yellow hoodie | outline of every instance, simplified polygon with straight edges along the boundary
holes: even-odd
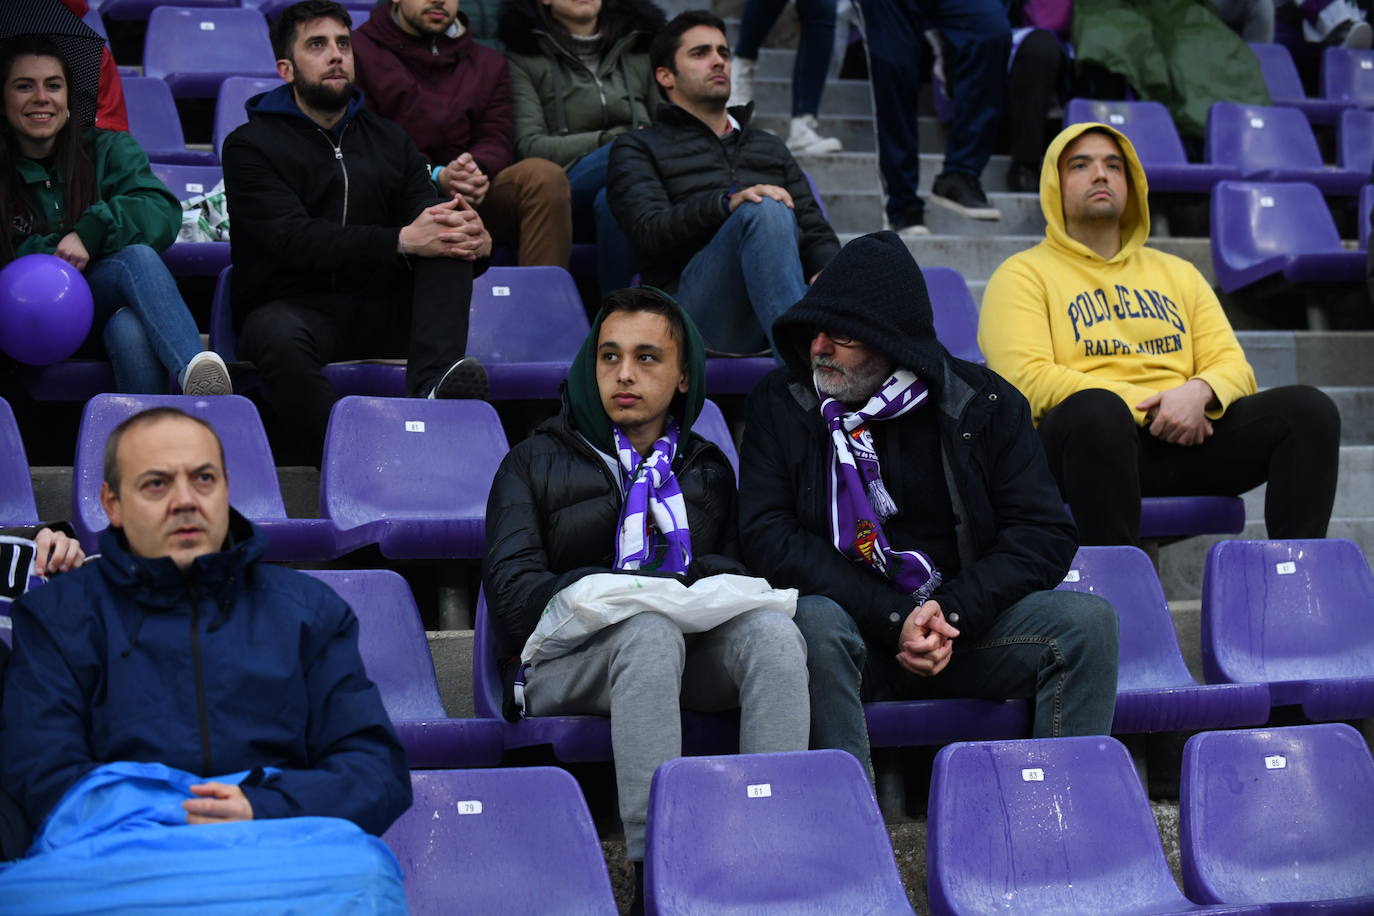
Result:
[[[990,368],[1012,382],[1028,398],[1034,422],[1073,393],[1094,387],[1116,391],[1143,425],[1145,414],[1135,406],[1154,394],[1199,377],[1210,385],[1221,407],[1206,414],[1216,420],[1230,403],[1257,390],[1254,374],[1210,285],[1190,262],[1145,246],[1149,233],[1148,190],[1145,173],[1128,138],[1107,125],[1082,123],[1065,128],[1052,142],[1043,161],[1040,187],[1041,207],[1047,222],[1046,238],[1036,246],[1008,258],[991,277],[982,302],[978,340]],[[1104,128],[1115,137],[1129,166],[1129,198],[1121,219],[1122,248],[1107,261],[1066,233],[1057,163],[1064,149],[1087,128]]]

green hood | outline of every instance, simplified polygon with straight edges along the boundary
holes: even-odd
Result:
[[[569,371],[566,394],[572,426],[591,443],[610,454],[615,452],[611,422],[602,405],[595,372],[597,343],[606,312],[604,308],[595,316],[588,334],[572,363]],[[669,412],[678,420],[681,436],[684,441],[701,410],[705,397],[705,345],[692,319],[670,295],[652,287],[642,287],[660,295],[677,310],[684,328],[688,382],[688,391],[675,397]]]

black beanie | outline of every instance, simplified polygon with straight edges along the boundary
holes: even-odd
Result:
[[[773,329],[780,356],[797,377],[810,377],[809,344],[817,329],[854,338],[928,380],[936,379],[945,351],[936,339],[932,309],[923,274],[901,238],[893,231],[883,231],[858,237],[844,246],[797,303],[774,321]]]

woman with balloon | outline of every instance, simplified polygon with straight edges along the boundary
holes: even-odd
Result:
[[[202,350],[196,325],[158,253],[173,243],[180,224],[180,205],[150,171],[146,154],[129,134],[80,126],[73,117],[76,103],[69,65],[57,45],[42,36],[19,36],[0,43],[4,114],[0,135],[0,261],[9,265],[0,272],[0,348],[20,362],[42,364],[66,358],[81,342],[83,323],[91,330],[83,350],[102,348],[112,363],[118,390],[137,393],[166,393],[169,373],[183,394],[229,394],[232,389],[226,366],[216,353]],[[89,297],[85,293],[73,270],[83,274]]]

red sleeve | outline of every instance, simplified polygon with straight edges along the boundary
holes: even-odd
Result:
[[[96,127],[104,129],[128,132],[129,128],[128,120],[121,80],[117,66],[108,46],[103,49],[100,77],[98,107],[96,119]]]

